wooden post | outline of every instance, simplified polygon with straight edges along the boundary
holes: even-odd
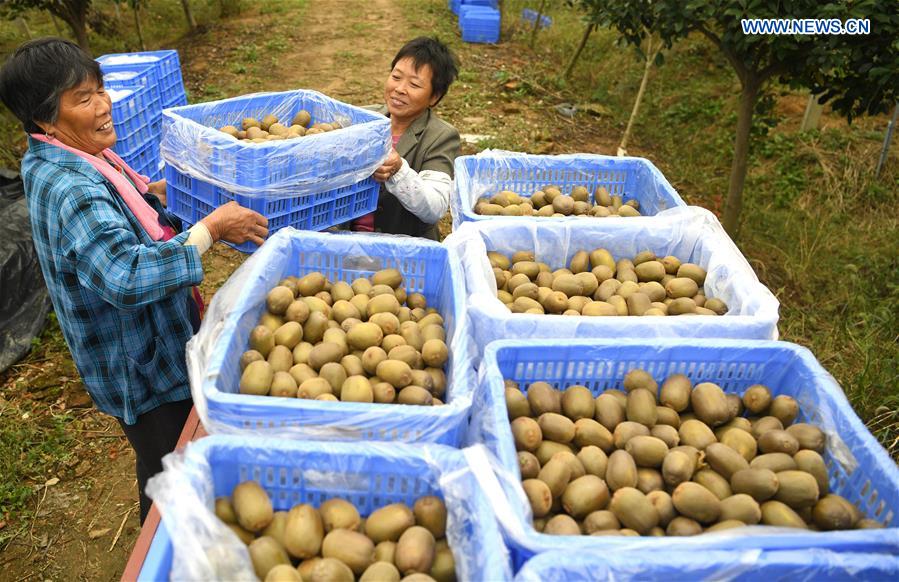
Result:
[[[16,20],[24,35],[30,40],[34,37],[33,36],[30,30],[26,21],[23,17],[16,18]]]
[[[800,131],[808,131],[813,129],[817,129],[821,114],[823,110],[823,106],[819,103],[817,95],[810,95],[808,100],[807,105],[800,128]]]
[[[886,162],[892,139],[893,134],[897,121],[897,116],[899,116],[899,102],[898,100],[894,107],[893,114],[889,123],[887,129],[878,163],[875,172],[875,178],[879,178],[881,172]]]
[[[133,12],[136,29],[137,32],[141,50],[146,51],[146,47],[144,39],[141,20],[140,15],[140,0],[135,0],[133,4]]]

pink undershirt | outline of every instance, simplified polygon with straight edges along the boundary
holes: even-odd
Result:
[[[374,232],[375,214],[371,213],[354,220],[352,224],[352,230],[359,232]],[[392,143],[394,150],[402,135],[402,134],[392,135]]]

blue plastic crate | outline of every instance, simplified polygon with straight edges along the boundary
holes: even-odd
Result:
[[[158,72],[155,67],[135,67],[134,70],[121,70],[103,71],[103,80],[105,88],[126,89],[133,89],[137,87],[147,88],[154,99],[161,101]]]
[[[171,165],[166,165],[167,195],[170,211],[183,220],[193,225],[218,207],[233,200],[242,206],[253,209],[267,218],[270,234],[288,226],[301,230],[320,231],[335,225],[341,224],[375,211],[378,203],[379,185],[370,177],[356,184],[318,193],[284,198],[255,198],[235,194],[208,182],[192,178],[181,173]],[[249,253],[254,252],[258,247],[250,241],[239,245],[231,244],[235,249]]]
[[[180,90],[172,91],[168,96],[168,101],[163,102],[163,109],[165,109],[183,106],[189,104],[183,86]]]
[[[611,195],[619,195],[626,201],[634,199],[639,202],[641,215],[649,216],[673,208],[686,206],[684,201],[654,164],[645,158],[619,157],[589,154],[541,155],[489,150],[476,155],[461,156],[455,160],[455,179],[451,202],[454,229],[466,221],[496,220],[496,217],[477,215],[473,209],[478,198],[495,194],[502,190],[511,190],[527,198],[543,186],[556,185],[566,194],[573,186],[585,186],[591,194],[599,186],[605,187]],[[582,220],[582,217],[571,216],[562,218],[541,217],[537,220],[559,221]],[[585,220],[602,220],[594,217]]]
[[[521,19],[532,24],[535,23],[538,15],[537,11],[528,8],[522,9]],[[549,28],[552,24],[552,18],[544,13],[540,18],[539,28]]]
[[[455,558],[457,579],[475,581],[499,581],[512,579],[508,554],[489,506],[480,493],[460,451],[437,445],[419,446],[393,444],[389,447],[375,444],[295,442],[220,436],[205,437],[188,446],[183,471],[191,471],[195,493],[211,512],[215,496],[229,496],[239,482],[253,478],[270,494],[275,511],[285,511],[299,502],[319,506],[324,500],[339,497],[354,503],[363,516],[387,504],[403,502],[411,506],[418,497],[433,495],[443,498],[449,511],[447,537]],[[139,581],[169,580],[173,562],[172,536],[186,535],[183,530],[167,528],[184,525],[179,515],[167,515],[163,505],[163,516],[138,577]]]
[[[899,579],[899,557],[880,554],[845,553],[819,550],[758,552],[749,550],[740,552],[722,551],[638,553],[634,552],[610,552],[603,555],[557,551],[542,553],[528,561],[515,577],[515,582],[544,582],[554,580],[629,580],[637,582],[664,580],[668,582],[694,582],[698,580],[726,580],[736,582],[813,580],[817,582],[844,582],[848,580],[881,581],[893,581]]]
[[[188,359],[201,358],[190,367],[192,392],[205,427],[211,432],[234,431],[262,431],[284,437],[341,440],[378,440],[428,442],[459,446],[466,437],[475,380],[470,355],[470,336],[464,310],[464,289],[460,264],[443,245],[422,239],[357,233],[329,234],[286,229],[273,235],[215,296],[226,297],[227,307],[218,306],[215,298],[195,344],[208,347],[196,352],[189,346]],[[407,293],[422,293],[430,306],[436,308],[444,319],[450,356],[446,369],[447,389],[444,406],[410,406],[393,404],[333,402],[240,394],[238,388],[240,377],[239,358],[248,348],[248,337],[264,311],[266,293],[287,275],[300,276],[317,270],[330,280],[350,282],[384,268],[396,268],[403,274]]]
[[[135,150],[124,154],[117,151],[118,142],[114,149],[128,166],[136,172],[140,174],[152,177],[158,175],[158,170],[160,157],[159,152],[159,144],[153,141],[149,141]]]
[[[161,86],[178,85],[183,85],[179,58],[177,50],[165,50],[129,53],[108,54],[95,59],[100,63],[102,72],[123,71],[152,68],[156,73],[156,83]]]
[[[461,4],[461,0],[448,0],[448,6],[453,13],[453,14],[458,15]]]
[[[375,112],[345,104],[308,89],[274,93],[260,93],[223,100],[168,109],[163,112],[163,132],[162,153],[167,163],[176,167],[181,172],[215,184],[229,191],[254,196],[261,190],[308,194],[351,185],[369,177],[388,155],[390,148],[390,124],[387,118]],[[342,129],[296,139],[260,143],[242,142],[217,130],[226,125],[240,126],[244,117],[261,118],[272,113],[280,119],[289,120],[301,109],[310,112],[313,123],[337,120],[344,124]]]
[[[158,100],[154,98],[148,88],[139,87],[125,89],[119,88],[109,88],[108,92],[112,101],[112,115],[117,137],[117,143],[115,149],[120,155],[134,151],[152,138],[159,139],[159,115],[161,111]]]
[[[468,311],[474,337],[474,362],[479,362],[482,351],[490,342],[501,339],[550,338],[594,338],[627,337],[636,338],[679,337],[753,339],[777,339],[778,300],[758,279],[748,262],[711,213],[695,206],[672,210],[664,216],[610,220],[547,222],[541,219],[508,219],[465,223],[444,241],[460,259],[465,273]],[[685,316],[597,317],[513,313],[497,298],[496,281],[486,253],[493,250],[509,256],[520,250],[534,250],[537,260],[546,263],[552,269],[567,267],[576,252],[604,247],[617,259],[636,256],[641,251],[650,250],[660,257],[674,255],[683,261],[698,264],[708,272],[703,287],[706,296],[721,299],[729,308],[724,316]]]
[[[487,6],[463,4],[460,8],[459,24],[463,41],[471,43],[497,43],[500,39],[500,33],[501,15],[498,9]]]
[[[732,549],[796,550],[810,548],[858,552],[899,553],[899,468],[857,417],[838,384],[806,348],[784,342],[725,340],[657,340],[578,341],[497,341],[487,347],[480,375],[481,383],[472,408],[471,442],[486,444],[515,484],[505,480],[508,508],[504,527],[517,569],[535,553],[559,549],[610,553],[625,548],[649,554],[659,550]],[[518,381],[524,391],[530,383],[543,380],[555,386],[584,385],[597,395],[610,388],[619,388],[627,371],[642,367],[661,383],[669,374],[683,373],[695,383],[706,381],[717,383],[725,392],[741,394],[750,386],[762,382],[776,395],[790,395],[800,403],[801,413],[797,421],[816,424],[826,433],[828,442],[824,457],[829,471],[831,491],[850,499],[865,515],[886,525],[887,529],[826,532],[767,533],[763,529],[750,536],[708,535],[685,538],[643,538],[575,536],[554,536],[538,533],[530,523],[527,502],[507,487],[517,487],[520,474],[504,396],[504,379]]]

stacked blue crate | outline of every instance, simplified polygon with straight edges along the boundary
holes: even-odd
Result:
[[[153,69],[155,76],[155,82],[160,93],[162,109],[184,105],[187,103],[180,66],[180,60],[176,50],[161,50],[136,53],[127,53],[103,55],[97,59],[100,64],[104,74],[116,71],[129,71]]]
[[[160,155],[161,123],[163,109],[187,104],[177,51],[171,50],[103,55],[97,59],[101,66],[105,87],[116,90],[146,90],[149,94],[144,114],[149,118],[143,126],[137,126],[119,119],[114,111],[118,141],[114,149],[135,169],[155,180],[163,178],[162,159]],[[141,167],[135,167],[132,161]]]
[[[117,140],[112,149],[134,170],[155,180],[161,179],[161,172],[159,168],[160,153],[159,148],[159,129],[153,130],[153,110],[158,108],[158,100],[149,88],[137,85],[131,88],[107,88],[112,102],[112,114]]]
[[[460,8],[459,23],[463,41],[471,43],[499,43],[501,17],[499,9],[490,5],[464,3]]]

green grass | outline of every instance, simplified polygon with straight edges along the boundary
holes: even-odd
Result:
[[[12,515],[17,518],[11,527],[0,529],[0,549],[10,539],[14,538],[27,521],[27,517],[35,512],[35,496],[39,487],[70,459],[73,438],[66,428],[72,419],[68,414],[47,411],[46,402],[0,398],[0,473],[4,476],[0,483],[0,520],[8,521]],[[33,340],[32,351],[27,359],[34,361],[45,359],[63,360],[69,354],[55,316],[51,313],[44,331]],[[12,388],[16,393],[30,388],[25,381],[17,381],[12,384]],[[59,390],[55,389],[48,393],[54,397],[58,395]],[[72,365],[71,374],[77,374]],[[10,378],[16,375],[13,369]]]

